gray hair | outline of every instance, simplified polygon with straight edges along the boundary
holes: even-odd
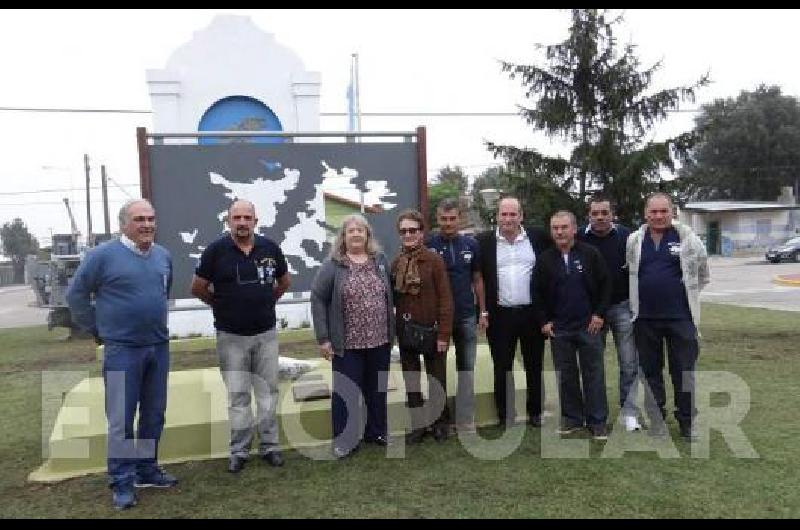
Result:
[[[374,237],[373,231],[366,218],[362,214],[355,213],[345,216],[342,222],[330,251],[329,257],[335,261],[342,261],[346,255],[345,233],[348,225],[352,223],[357,223],[365,228],[367,236],[366,251],[369,255],[374,256],[382,250],[380,243]]]
[[[145,203],[152,208],[153,207],[149,200],[142,198],[133,198],[135,199],[130,199],[125,202],[120,209],[118,216],[120,229],[125,226],[129,221],[128,209],[134,204],[139,203]]]
[[[645,203],[645,211],[649,207],[649,203],[654,199],[658,198],[665,199],[668,201],[670,208],[673,208],[673,203],[672,198],[669,194],[662,192],[656,192],[651,194],[646,198]]]
[[[551,220],[557,217],[568,217],[572,225],[573,226],[577,227],[577,220],[575,215],[571,211],[565,210],[560,210],[551,215]]]

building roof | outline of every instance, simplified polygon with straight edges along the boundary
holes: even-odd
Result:
[[[681,208],[685,211],[707,212],[750,211],[783,210],[795,210],[800,209],[800,205],[792,204],[786,204],[774,202],[744,201],[708,201],[706,202],[692,202],[688,203]]]
[[[361,203],[348,197],[345,197],[340,194],[333,193],[325,190],[323,193],[325,199],[331,200],[359,210],[361,207]],[[379,203],[377,204],[364,204],[364,212],[373,214],[378,213],[383,213],[383,206]]]

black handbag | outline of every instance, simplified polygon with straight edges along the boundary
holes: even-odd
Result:
[[[400,327],[398,339],[400,348],[404,350],[410,350],[421,353],[436,353],[437,347],[438,325],[426,326],[415,322],[411,320],[410,315],[406,312],[400,322]]]

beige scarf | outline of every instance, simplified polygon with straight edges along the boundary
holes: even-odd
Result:
[[[411,249],[403,249],[398,261],[394,279],[395,291],[404,294],[415,296],[420,293],[421,285],[421,280],[418,267],[418,259],[423,251],[423,247],[420,245]]]

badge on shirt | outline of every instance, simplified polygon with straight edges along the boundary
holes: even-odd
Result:
[[[272,284],[274,280],[275,273],[276,267],[276,262],[274,258],[270,257],[265,257],[258,262],[258,269],[259,279],[262,284]]]
[[[679,257],[680,253],[680,242],[669,242],[668,245],[668,250],[671,256],[675,257]]]
[[[576,271],[577,272],[581,273],[583,272],[583,268],[582,264],[579,259],[575,259],[573,262],[574,267]]]
[[[473,256],[473,255],[472,251],[468,250],[466,250],[461,252],[464,261],[468,264],[470,264],[472,260]]]

